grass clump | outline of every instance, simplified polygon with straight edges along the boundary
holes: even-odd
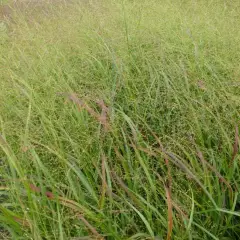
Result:
[[[10,14],[2,18],[0,26],[0,62],[1,66],[0,97],[0,176],[1,180],[0,191],[0,231],[3,239],[156,239],[240,239],[239,220],[240,215],[238,135],[240,102],[239,87],[240,68],[239,33],[239,1],[210,1],[116,1],[102,0],[96,1],[45,2],[37,6],[24,4],[17,8],[10,4]]]

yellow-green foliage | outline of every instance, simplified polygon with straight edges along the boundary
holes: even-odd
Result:
[[[11,2],[9,6],[2,6],[0,28],[0,213],[0,231],[4,239],[86,239],[178,239],[240,239],[239,220],[240,216],[238,134],[240,103],[240,1],[208,0],[87,0],[53,1],[33,1]]]

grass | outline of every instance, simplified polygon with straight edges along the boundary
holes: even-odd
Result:
[[[239,65],[240,55],[240,5],[239,1],[149,0],[134,1],[114,0],[64,2],[35,7],[31,5],[12,9],[8,18],[2,18],[0,25],[0,148],[0,238],[5,239],[63,240],[92,239],[126,239],[130,240],[151,239],[212,239],[231,240],[240,238],[240,198],[239,194],[240,180],[238,146],[238,136],[240,101],[240,69]]]

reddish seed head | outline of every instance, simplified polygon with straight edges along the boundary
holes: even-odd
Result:
[[[53,199],[54,197],[53,193],[48,191],[48,192],[45,193],[45,194],[49,199]]]
[[[40,192],[41,191],[39,187],[37,187],[33,184],[30,184],[29,186],[32,191],[35,192]]]

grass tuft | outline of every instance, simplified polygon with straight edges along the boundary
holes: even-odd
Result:
[[[0,2],[0,195],[0,239],[32,239],[36,240],[51,239],[61,240],[94,239],[134,240],[147,239],[190,239],[240,239],[240,204],[239,127],[240,97],[239,92],[240,66],[239,1],[147,0],[135,1],[113,0],[86,0],[76,1],[53,0]]]

